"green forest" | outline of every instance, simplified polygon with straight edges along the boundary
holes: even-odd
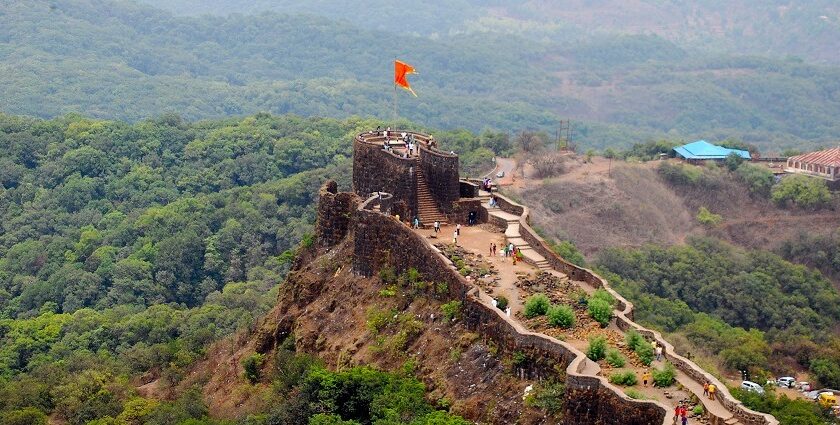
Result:
[[[393,117],[392,59],[397,56],[416,66],[420,74],[411,77],[419,98],[398,92],[399,115],[412,121],[444,129],[465,128],[478,132],[487,128],[513,133],[522,130],[543,130],[553,135],[561,119],[575,119],[575,139],[586,148],[618,147],[665,136],[675,140],[740,138],[768,152],[793,147],[806,149],[824,145],[840,133],[836,117],[840,112],[840,69],[780,55],[757,56],[750,50],[726,52],[656,35],[569,32],[535,39],[532,31],[479,30],[457,32],[458,22],[440,22],[438,27],[419,25],[402,30],[397,19],[394,30],[380,29],[378,22],[400,7],[388,6],[370,18],[335,17],[343,8],[315,15],[318,5],[283,8],[281,3],[261,14],[183,17],[129,2],[77,0],[0,3],[0,14],[8,19],[0,29],[0,111],[50,118],[74,112],[96,118],[136,121],[174,111],[191,120],[248,115],[261,112],[342,118],[357,116]],[[469,20],[474,6],[460,1],[444,15],[432,3],[413,11],[412,18],[426,23],[441,15]]]
[[[717,357],[726,370],[745,370],[758,377],[781,376],[798,369],[808,369],[823,387],[840,387],[840,337],[835,330],[840,314],[840,293],[820,272],[787,261],[775,254],[763,251],[746,251],[715,239],[694,237],[684,246],[665,247],[647,246],[641,249],[611,248],[600,253],[597,263],[611,283],[636,306],[636,319],[669,333],[682,335],[689,343],[688,349],[695,354],[708,358]]]
[[[357,118],[342,120],[261,114],[240,119],[188,122],[172,114],[134,123],[96,120],[70,114],[50,121],[0,114],[0,414],[57,414],[76,425],[104,417],[116,417],[138,401],[128,378],[156,369],[167,382],[178,383],[189,364],[202,357],[209,343],[249,326],[274,305],[277,285],[282,281],[299,243],[307,244],[314,219],[314,204],[319,186],[329,177],[348,189],[351,173],[352,136],[383,123]],[[494,149],[510,148],[507,134],[434,131],[443,148],[462,152],[462,173],[490,168]],[[179,409],[177,404],[161,404],[155,409]]]

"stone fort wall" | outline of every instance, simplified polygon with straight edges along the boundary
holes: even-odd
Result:
[[[452,212],[454,207],[453,203],[457,201],[460,197],[459,162],[459,157],[456,155],[442,152],[420,144],[419,149],[420,153],[419,158],[421,167],[431,194],[437,203],[439,208],[444,214],[448,214]]]
[[[645,328],[633,321],[633,304],[611,288],[607,281],[592,271],[575,265],[566,261],[554,253],[543,238],[538,235],[531,227],[528,222],[529,212],[528,208],[517,204],[504,196],[498,195],[497,200],[500,207],[503,211],[520,216],[519,228],[521,237],[536,251],[544,257],[557,270],[562,272],[574,280],[586,282],[595,287],[607,290],[618,302],[616,321],[618,327],[624,332],[634,329],[648,339],[653,340],[663,347],[664,357],[678,369],[699,383],[708,382],[713,383],[719,389],[717,399],[742,423],[748,425],[778,425],[778,421],[774,416],[754,411],[745,406],[731,395],[723,383],[688,359],[676,353],[674,347],[657,332]],[[709,414],[709,420],[712,425],[724,424],[727,418],[722,418]],[[707,400],[699,400],[705,404]]]
[[[364,199],[372,193],[379,191],[390,193],[394,198],[394,212],[406,218],[413,217],[417,210],[417,186],[414,168],[417,164],[414,159],[402,158],[383,150],[381,144],[375,144],[362,141],[360,137],[356,137],[354,141],[353,166],[353,189],[355,193]]]
[[[352,234],[354,246],[353,268],[355,273],[364,276],[373,276],[384,266],[391,266],[399,273],[413,267],[427,280],[446,283],[450,296],[463,302],[464,323],[485,338],[492,340],[502,351],[508,353],[519,352],[524,354],[527,360],[520,368],[520,373],[532,379],[541,379],[559,375],[557,371],[565,371],[567,397],[565,416],[576,424],[600,424],[655,425],[666,424],[667,407],[658,402],[631,400],[602,377],[582,375],[581,371],[585,354],[555,338],[527,331],[500,311],[485,304],[490,299],[459,274],[454,264],[425,239],[394,218],[374,210],[378,202],[377,197],[370,197],[352,211],[346,209],[330,216],[350,213],[353,217],[348,234]],[[332,240],[319,234],[317,240]],[[351,204],[341,204],[339,208],[351,208]],[[326,225],[315,228],[325,229]]]

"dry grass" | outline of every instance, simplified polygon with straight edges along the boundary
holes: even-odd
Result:
[[[596,175],[585,175],[579,178],[569,179],[563,178],[520,192],[523,201],[532,208],[534,224],[545,230],[550,237],[557,239],[569,239],[575,242],[585,255],[591,256],[603,247],[622,246],[637,246],[647,243],[673,244],[680,243],[695,226],[692,213],[672,190],[660,180],[654,171],[644,167],[629,165],[618,165],[612,169],[612,179]]]

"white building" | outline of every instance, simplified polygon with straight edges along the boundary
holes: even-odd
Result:
[[[787,160],[787,165],[785,169],[787,173],[807,175],[822,178],[831,182],[836,182],[840,181],[840,148],[833,148],[825,150],[814,152],[792,157]]]

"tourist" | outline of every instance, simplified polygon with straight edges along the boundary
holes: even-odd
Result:
[[[457,246],[458,241],[458,237],[459,235],[457,230],[456,230],[453,235],[453,244]]]
[[[673,422],[675,425],[677,424],[683,410],[683,408],[682,401],[675,406],[674,411]]]
[[[493,252],[494,244],[492,243],[490,243],[489,250],[489,256],[493,256]]]
[[[416,216],[415,216],[413,221],[414,229],[419,229],[420,227],[420,222],[418,217]]]
[[[456,226],[456,231],[455,229],[456,235],[460,235],[461,224],[459,222]]]
[[[709,383],[707,382],[705,382],[703,386],[703,395],[708,397],[709,393]]]
[[[496,256],[497,245],[494,242],[492,245],[492,251],[491,255],[494,256]]]
[[[645,370],[645,371],[642,378],[644,387],[647,387],[652,378],[651,372],[649,370]]]
[[[656,355],[656,359],[657,361],[661,361],[662,359],[662,347],[660,346],[656,346],[655,351]]]
[[[434,231],[435,233],[439,233],[441,229],[440,228],[440,222],[436,220],[434,223]]]
[[[681,421],[682,425],[687,425],[687,408],[685,407],[684,406],[681,410]]]
[[[710,384],[709,387],[709,399],[711,400],[715,400],[715,397],[716,387],[714,384]]]

